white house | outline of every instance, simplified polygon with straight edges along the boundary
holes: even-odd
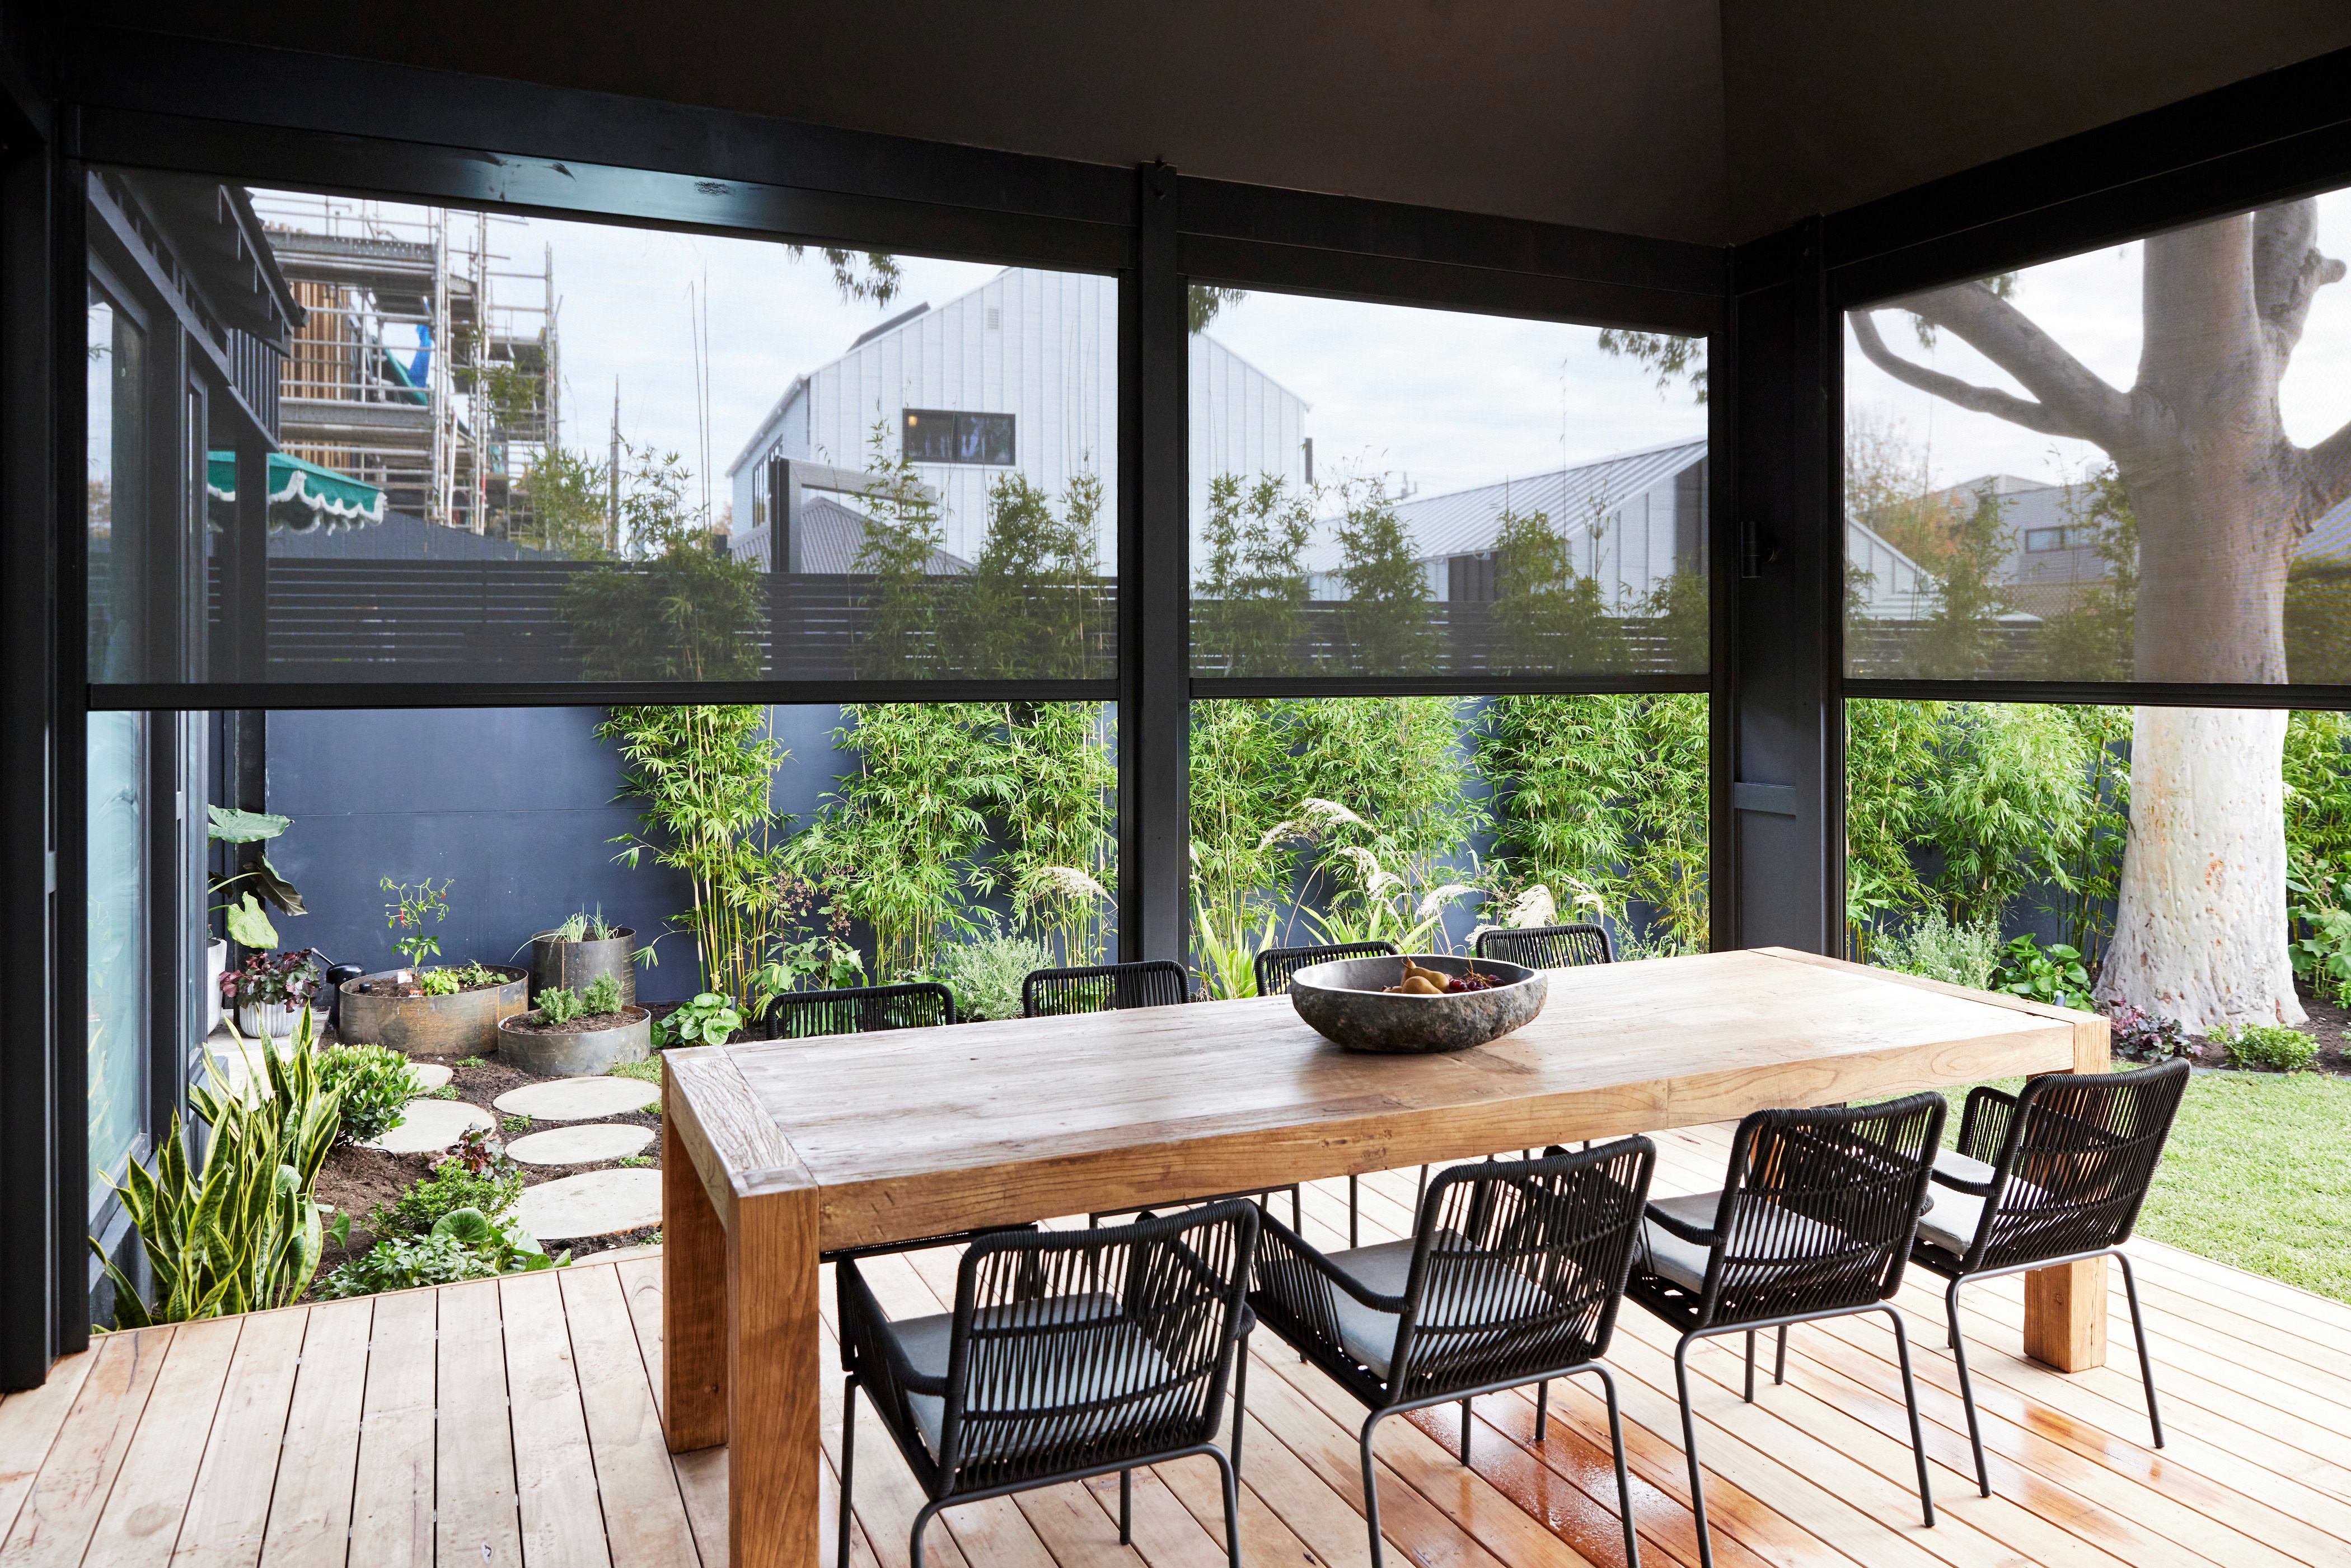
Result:
[[[955,572],[977,555],[986,537],[988,487],[1003,475],[1019,473],[1058,502],[1072,478],[1091,472],[1104,483],[1100,555],[1105,570],[1115,565],[1118,412],[1116,279],[1095,275],[1009,267],[970,292],[936,308],[920,304],[862,334],[841,357],[793,381],[726,470],[737,520],[731,546],[737,557],[770,559],[778,458],[854,472],[868,470],[877,423],[886,456],[905,456],[939,499],[945,544],[933,570]],[[1204,333],[1190,340],[1190,416],[1194,527],[1205,514],[1207,475],[1229,469],[1302,479],[1305,403]],[[792,553],[803,570],[845,570],[861,528],[854,492],[803,500],[802,533]]]

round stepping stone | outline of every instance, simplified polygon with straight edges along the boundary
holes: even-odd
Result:
[[[652,1129],[626,1124],[584,1123],[528,1134],[507,1145],[507,1155],[526,1165],[547,1166],[590,1164],[618,1159],[641,1153],[653,1141]]]
[[[662,1176],[658,1170],[644,1168],[617,1168],[569,1176],[526,1188],[515,1210],[517,1220],[542,1242],[561,1242],[629,1232],[657,1226],[662,1220]]]
[[[557,1080],[520,1087],[496,1098],[495,1104],[499,1112],[553,1121],[582,1121],[641,1111],[659,1099],[659,1088],[638,1080],[604,1076]]]
[[[419,1098],[408,1102],[401,1122],[386,1133],[362,1145],[397,1154],[436,1153],[455,1144],[468,1129],[495,1129],[496,1120],[486,1110],[462,1102]]]
[[[434,1063],[411,1063],[412,1070],[417,1076],[425,1091],[436,1090],[452,1082],[453,1070],[449,1065]]]

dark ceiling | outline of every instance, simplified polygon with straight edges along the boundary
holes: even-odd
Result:
[[[1114,164],[1164,158],[1191,173],[1711,242],[1745,238],[2351,43],[2351,4],[2327,0],[1978,0],[1966,5],[1919,0],[1188,0],[1186,4],[1056,0],[990,6],[913,0],[824,6],[720,1],[658,5],[580,0],[422,0],[332,8],[266,0],[193,10],[179,0],[97,0],[76,10],[81,19],[522,79]]]

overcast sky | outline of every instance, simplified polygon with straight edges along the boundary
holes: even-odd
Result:
[[[1600,352],[1592,329],[1254,292],[1223,311],[1209,333],[1307,402],[1320,477],[1374,470],[1405,478],[1424,496],[1526,475],[1621,451],[1703,435],[1705,416],[1686,384],[1660,391],[1636,364]],[[937,307],[987,280],[998,268],[906,256],[902,296],[884,308],[840,299],[822,256],[764,242],[533,219],[497,221],[492,244],[512,267],[535,267],[550,248],[559,304],[566,444],[601,451],[618,388],[621,427],[627,437],[705,463],[696,409],[695,300],[706,299],[709,332],[707,461],[714,483],[792,378],[837,358],[862,330],[918,302]],[[2057,442],[1987,415],[1967,413],[1894,382],[1862,359],[1847,337],[1847,405],[1855,413],[1898,421],[1938,486],[1996,471],[2057,479],[2098,458],[2084,444]],[[2140,247],[2134,244],[2043,265],[2020,275],[2013,301],[2094,371],[2119,388],[2132,383],[2138,345]],[[2351,418],[2351,282],[2321,290],[2283,392],[2288,432],[2307,444]],[[1896,350],[1975,382],[2017,390],[2007,378],[1948,333],[1929,350],[1890,312],[1880,327]],[[2351,256],[2351,192],[2321,198],[2320,243],[2332,254]]]

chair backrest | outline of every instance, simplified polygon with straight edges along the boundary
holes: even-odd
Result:
[[[2191,1069],[2188,1060],[2175,1059],[2157,1067],[2107,1074],[2053,1074],[2028,1080],[2011,1111],[1988,1096],[1980,1114],[1971,1099],[1963,1147],[1998,1143],[1996,1189],[1986,1203],[1984,1218],[1966,1268],[1997,1268],[2119,1245],[2131,1235],[2184,1095]],[[2008,1116],[2004,1129],[1984,1124],[1985,1116]]]
[[[1422,1203],[1390,1374],[1391,1396],[1396,1401],[1436,1396],[1575,1365],[1604,1354],[1613,1331],[1654,1170],[1656,1149],[1648,1139],[1635,1135],[1572,1154],[1555,1147],[1536,1160],[1483,1162],[1449,1168],[1433,1179]]]
[[[1889,1297],[1899,1286],[1948,1108],[1942,1095],[1930,1092],[1867,1105],[1760,1112],[1745,1117],[1738,1129],[1715,1226],[1719,1239],[1708,1262],[1700,1310],[1701,1323],[1719,1324],[1867,1305]]]
[[[1127,1225],[1079,1230],[998,1233],[972,1241],[959,1264],[938,1459],[959,1491],[996,1486],[1205,1443],[1216,1434],[1240,1327],[1259,1228],[1258,1209],[1244,1200],[1228,1200]]]
[[[1271,996],[1284,993],[1290,977],[1301,968],[1344,958],[1397,955],[1400,951],[1395,943],[1382,940],[1333,945],[1267,948],[1257,954],[1253,965],[1258,995]]]
[[[1613,940],[1604,927],[1595,924],[1569,924],[1521,928],[1494,928],[1479,933],[1476,944],[1476,956],[1537,968],[1557,968],[1614,962]]]
[[[1034,970],[1025,977],[1022,988],[1023,1017],[1056,1016],[1178,1004],[1188,1000],[1189,977],[1183,965],[1172,960],[1151,960],[1125,964]]]
[[[770,1039],[789,1039],[953,1024],[958,1021],[953,996],[946,987],[934,982],[913,982],[890,986],[792,992],[774,998],[761,1014]]]

